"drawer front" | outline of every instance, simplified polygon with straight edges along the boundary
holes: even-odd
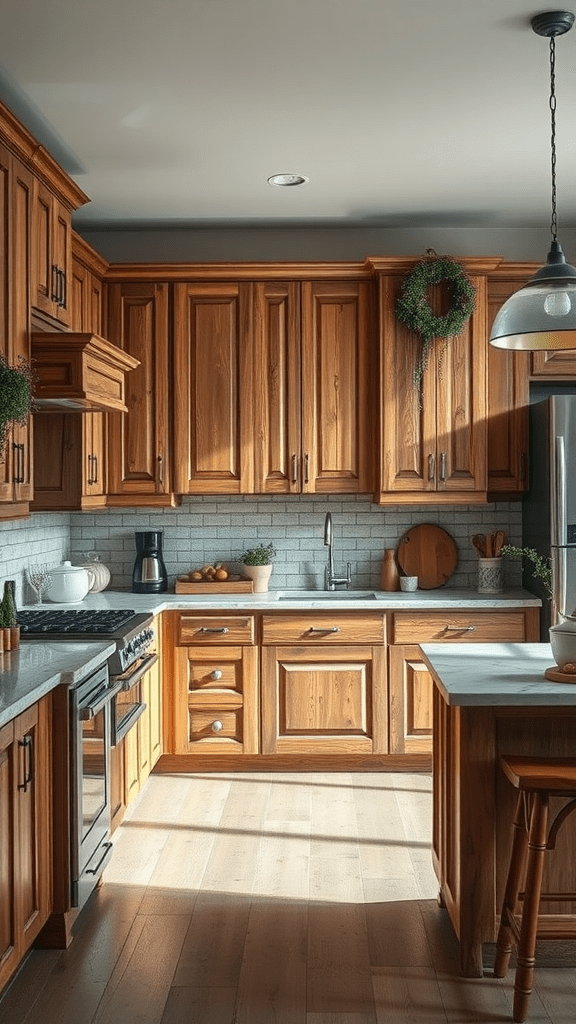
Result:
[[[215,650],[214,648],[188,647],[186,653],[188,661],[188,685],[189,693],[202,693],[208,696],[214,691],[229,691],[235,693],[242,693],[244,668],[242,648],[232,647]]]
[[[242,715],[243,707],[233,708],[220,708],[216,707],[204,708],[197,708],[193,705],[189,710],[189,727],[188,742],[192,745],[203,742],[210,743],[227,744],[231,742],[241,746],[243,738]]]
[[[255,644],[255,627],[254,616],[250,615],[228,616],[219,616],[197,615],[185,613],[180,616],[178,634],[178,646],[202,645]]]
[[[298,613],[292,616],[286,615],[264,615],[263,620],[263,645],[308,644],[335,645],[344,644],[381,644],[385,642],[385,615],[381,614],[347,612],[336,614],[329,612]]]
[[[526,640],[526,620],[522,611],[483,612],[479,611],[448,611],[398,613],[394,615],[393,644],[403,644],[433,642],[522,642]]]

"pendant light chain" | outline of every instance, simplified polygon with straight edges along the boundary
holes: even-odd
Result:
[[[551,219],[551,231],[553,240],[557,242],[558,229],[556,203],[556,105],[555,82],[555,35],[550,36],[550,95],[549,104],[551,115],[551,205],[552,212]]]

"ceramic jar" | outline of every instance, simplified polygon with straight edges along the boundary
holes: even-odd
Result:
[[[560,670],[571,674],[576,673],[576,618],[570,617],[550,628],[549,633],[553,656],[556,663]]]
[[[80,603],[92,588],[95,581],[95,573],[90,569],[74,566],[69,561],[65,561],[60,565],[50,569],[51,582],[46,594],[49,601],[56,603]]]

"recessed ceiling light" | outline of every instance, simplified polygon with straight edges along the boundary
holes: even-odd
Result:
[[[297,186],[306,183],[309,179],[305,176],[299,174],[289,173],[280,173],[269,176],[267,180],[270,185],[284,187]]]

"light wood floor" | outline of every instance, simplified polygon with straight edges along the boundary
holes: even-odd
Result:
[[[33,951],[0,1003],[1,1024],[434,1024],[476,1024],[511,1020],[512,975],[500,982],[487,970],[483,979],[462,979],[457,968],[457,947],[447,915],[436,903],[437,887],[430,859],[430,777],[424,774],[233,774],[151,777],[115,837],[115,852],[103,885],[84,910],[82,926],[68,951]],[[573,1024],[576,1019],[576,969],[539,968],[529,1019],[532,1024]]]

